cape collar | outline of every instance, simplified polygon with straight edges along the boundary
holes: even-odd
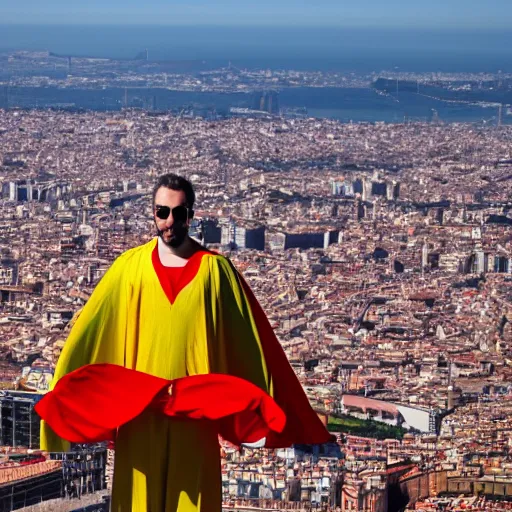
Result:
[[[172,305],[174,304],[179,294],[194,278],[199,270],[203,255],[212,254],[212,253],[206,250],[200,250],[194,253],[188,260],[182,271],[177,283],[175,290],[171,287],[164,267],[160,260],[158,252],[158,241],[157,239],[155,245],[152,251],[152,264],[164,292]]]

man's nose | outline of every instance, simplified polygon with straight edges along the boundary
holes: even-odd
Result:
[[[173,217],[171,212],[165,221],[165,225],[167,228],[172,227],[173,223]]]

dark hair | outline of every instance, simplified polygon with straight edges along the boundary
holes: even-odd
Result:
[[[193,208],[195,200],[195,193],[192,185],[190,181],[185,178],[172,173],[171,173],[160,176],[153,190],[153,204],[154,206],[155,197],[158,190],[162,187],[178,191],[184,191],[186,198],[186,206],[191,209]]]

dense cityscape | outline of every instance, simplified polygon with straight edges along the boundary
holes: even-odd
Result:
[[[512,439],[509,424],[512,393],[512,200],[512,131],[509,127],[435,123],[353,124],[314,118],[290,119],[278,115],[210,120],[131,109],[111,113],[0,109],[1,206],[0,329],[2,359],[1,440],[5,454],[0,500],[10,500],[35,495],[40,499],[91,494],[100,503],[111,480],[111,450],[80,447],[67,456],[38,453],[38,420],[30,407],[46,389],[73,319],[113,260],[124,251],[155,236],[150,195],[157,176],[170,171],[186,176],[195,184],[198,196],[193,234],[210,248],[229,256],[253,288],[314,407],[338,439],[337,444],[318,447],[296,446],[287,450],[239,449],[223,442],[223,500],[225,508],[303,509],[314,507],[347,510],[506,510],[512,495]]]

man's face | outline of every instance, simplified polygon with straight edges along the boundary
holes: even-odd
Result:
[[[178,248],[185,240],[187,236],[190,222],[189,215],[181,208],[176,211],[179,215],[173,215],[172,210],[176,207],[185,207],[186,203],[186,197],[183,191],[174,190],[164,187],[160,187],[156,193],[154,203],[154,220],[160,235],[165,244],[173,248]],[[157,215],[165,216],[168,214],[167,218],[163,219]],[[174,216],[178,217],[175,220]]]

